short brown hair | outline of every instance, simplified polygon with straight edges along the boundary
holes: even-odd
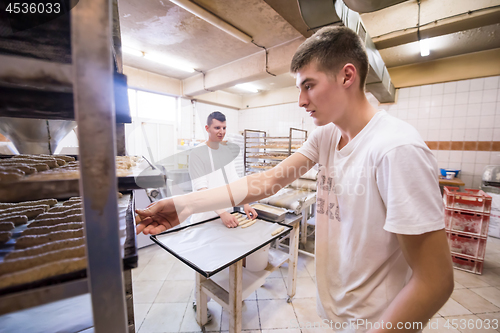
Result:
[[[352,30],[344,26],[329,26],[319,30],[300,45],[295,53],[291,62],[290,71],[294,74],[315,60],[319,70],[326,73],[335,74],[348,63],[352,63],[357,69],[360,79],[360,88],[363,89],[365,84],[368,71],[368,57],[363,43],[357,34]]]
[[[225,122],[226,120],[226,118],[224,114],[218,111],[213,111],[207,118],[207,125],[210,126],[211,126],[212,120],[215,119],[221,122]]]

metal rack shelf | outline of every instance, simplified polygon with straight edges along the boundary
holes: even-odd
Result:
[[[248,171],[248,169],[263,169],[256,167],[252,167],[251,163],[249,159],[257,160],[280,161],[284,160],[287,157],[277,157],[269,156],[251,157],[247,154],[251,154],[255,155],[261,153],[262,149],[264,152],[271,151],[278,153],[285,153],[289,156],[299,148],[292,148],[292,145],[296,145],[298,141],[302,143],[307,140],[307,131],[302,129],[290,128],[289,137],[269,137],[265,131],[255,130],[244,130],[244,160],[245,172],[247,175],[254,172]],[[288,140],[288,148],[282,147],[266,147],[267,140],[276,143],[272,140]],[[294,131],[304,133],[304,138],[294,138],[293,135]],[[257,147],[253,145],[258,144]],[[263,142],[263,144],[259,144]]]
[[[55,199],[65,199],[74,196],[80,196],[80,191],[79,184],[80,178],[75,177],[68,179],[36,180],[25,179],[15,182],[0,184],[0,202],[16,202],[54,198]],[[148,174],[142,175],[138,169],[135,173],[133,171],[129,176],[117,177],[118,191],[125,191],[144,188],[144,187],[153,188],[164,187],[165,181],[163,174],[159,171],[152,174]],[[137,184],[136,178],[140,176],[140,185]]]
[[[86,270],[82,270],[67,274],[53,277],[27,284],[0,289],[0,315],[29,308],[72,297],[84,294],[89,292],[87,274]],[[128,270],[136,268],[138,263],[137,246],[135,231],[135,220],[134,216],[135,208],[133,194],[132,192],[128,199],[128,204],[125,219],[120,222],[120,226],[126,236],[123,240],[123,269]]]
[[[0,36],[0,52],[4,55],[0,64],[0,116],[46,119],[75,119],[78,124],[80,168],[80,179],[57,181],[32,182],[30,191],[40,190],[57,197],[74,193],[84,197],[83,208],[85,219],[86,249],[88,265],[84,276],[73,276],[67,280],[48,285],[4,295],[0,299],[0,308],[23,309],[88,292],[92,294],[91,298],[95,332],[135,332],[134,326],[131,278],[130,271],[124,271],[129,264],[125,262],[121,245],[116,193],[119,188],[116,175],[115,162],[116,151],[124,151],[124,128],[115,123],[130,122],[130,112],[120,112],[128,109],[127,86],[122,70],[119,18],[117,0],[87,0],[78,4],[67,13],[49,22],[15,35]],[[43,74],[34,75],[33,68],[44,69]],[[131,235],[135,238],[134,225],[126,228]],[[33,193],[29,198],[26,190],[24,196],[31,199],[39,194]],[[20,188],[13,190],[10,184],[10,196]],[[115,128],[121,140],[116,141]],[[30,66],[15,66],[22,62]],[[14,67],[18,72],[11,72]]]

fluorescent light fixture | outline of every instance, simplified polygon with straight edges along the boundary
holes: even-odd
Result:
[[[429,55],[430,54],[429,41],[428,39],[421,39],[419,42],[421,56],[424,57]]]
[[[124,47],[126,46],[122,47],[122,52],[128,54],[139,57],[143,57],[144,55],[144,53],[138,50],[128,47]]]
[[[252,37],[239,30],[231,25],[225,21],[214,15],[203,8],[188,0],[169,0],[173,3],[191,13],[211,24],[245,43],[250,43],[253,39]]]
[[[235,85],[235,87],[248,92],[257,93],[259,92],[257,88],[253,85],[248,83],[243,83],[245,84],[239,84]]]
[[[163,56],[155,54],[146,53],[144,56],[145,59],[164,65],[170,67],[183,71],[191,73],[193,73],[195,70],[187,65]]]

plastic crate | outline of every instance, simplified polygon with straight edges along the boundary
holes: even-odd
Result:
[[[452,255],[452,257],[453,267],[457,269],[466,271],[481,275],[482,274],[483,266],[483,261],[481,260],[475,259],[471,259],[463,257]]]
[[[443,193],[443,200],[446,208],[451,208],[455,209],[468,210],[483,213],[490,213],[491,209],[492,198],[483,191],[481,190],[469,189],[465,189],[464,192],[459,192],[459,188],[455,187],[445,186]]]
[[[463,233],[465,233],[469,236],[483,237],[487,237],[490,217],[490,215],[471,211],[466,211],[455,209],[445,209],[445,226],[446,230],[451,232],[456,231]]]
[[[487,238],[485,237],[472,237],[460,234],[447,232],[448,243],[449,243],[452,254],[472,256],[475,260],[476,259],[484,260]]]

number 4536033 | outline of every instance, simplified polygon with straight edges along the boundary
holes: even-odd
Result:
[[[445,321],[444,327],[448,329],[452,328],[459,329],[483,329],[481,328],[488,329],[498,329],[499,325],[498,319],[492,319],[494,320],[486,319],[449,319]]]
[[[61,12],[61,4],[56,2],[54,3],[37,3],[31,2],[33,3],[8,3],[6,8],[6,12],[13,14],[53,14],[51,13],[58,14]]]

